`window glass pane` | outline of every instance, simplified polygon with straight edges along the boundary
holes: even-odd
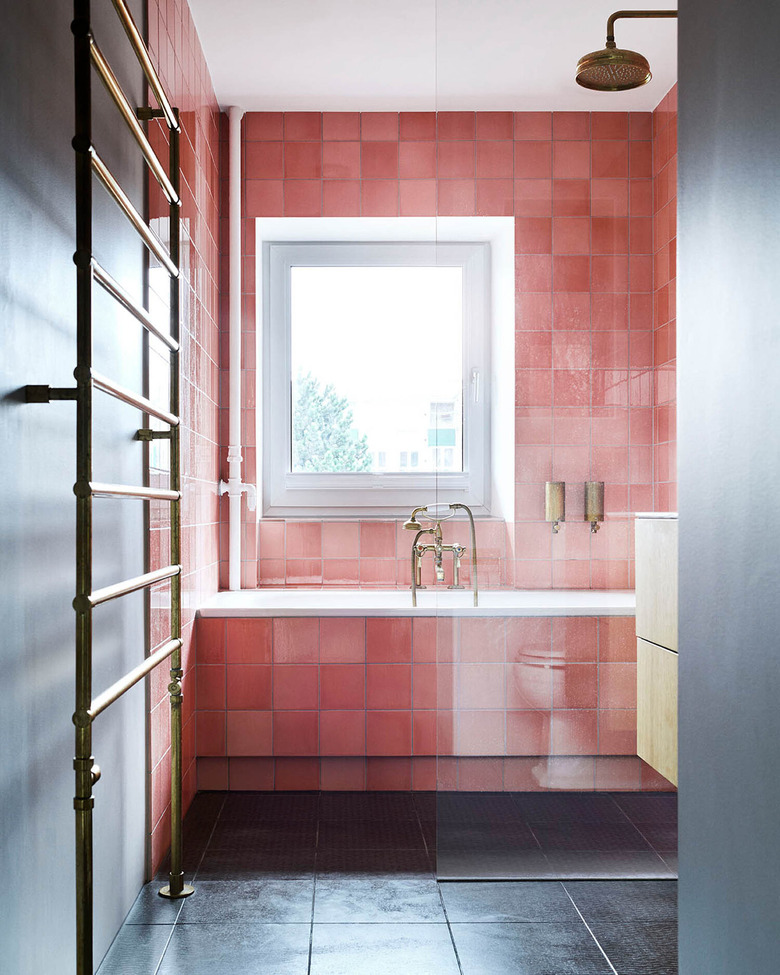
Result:
[[[417,471],[463,471],[462,274],[461,267],[291,267],[292,472],[409,472],[411,466]]]

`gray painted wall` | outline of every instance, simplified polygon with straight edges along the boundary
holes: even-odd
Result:
[[[780,522],[777,516],[780,467],[780,75],[776,70],[780,6],[767,0],[681,0],[679,95],[679,321],[678,325],[680,578],[680,975],[775,975],[780,968]]]
[[[18,975],[75,971],[73,776],[74,615],[71,605],[74,589],[75,404],[25,405],[18,392],[27,383],[72,385],[75,360],[75,311],[73,157],[70,141],[73,132],[71,4],[68,0],[29,0],[4,5],[0,42],[0,445],[0,739],[3,745],[0,763],[0,969]],[[145,876],[145,698],[142,684],[96,723],[94,753],[105,774],[95,789],[95,877],[96,959],[104,954]],[[96,501],[95,582],[98,586],[143,571],[143,521],[137,503]],[[143,657],[143,597],[101,608],[96,616],[95,689],[96,693]],[[118,404],[104,402],[96,414],[96,479],[139,482],[142,472],[141,446],[131,440],[140,415]],[[144,252],[100,190],[96,190],[96,252],[105,266],[141,298]],[[139,331],[104,302],[96,348],[96,368],[140,390],[142,361]],[[143,169],[103,93],[98,94],[95,142],[138,204],[143,200]],[[142,91],[138,69],[110,4],[96,2],[96,33],[127,90],[140,99]],[[141,19],[143,2],[132,2],[133,13]]]

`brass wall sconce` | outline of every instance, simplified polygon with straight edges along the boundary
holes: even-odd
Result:
[[[545,489],[545,520],[552,522],[552,533],[559,533],[559,523],[565,520],[565,482],[559,482],[546,482]]]
[[[604,519],[604,482],[589,481],[584,484],[585,493],[584,520],[590,522],[591,526],[591,533],[595,533],[599,530],[600,524]]]

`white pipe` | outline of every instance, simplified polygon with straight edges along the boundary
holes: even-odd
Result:
[[[242,483],[241,422],[242,274],[241,221],[241,122],[244,111],[232,105],[228,110],[229,118],[229,240],[230,244],[229,267],[229,413],[228,480],[220,482],[219,490],[221,495],[227,493],[229,497],[229,590],[241,590],[241,496],[246,490],[249,509],[254,511],[256,504],[256,486]]]

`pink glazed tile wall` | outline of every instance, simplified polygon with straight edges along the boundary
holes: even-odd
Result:
[[[560,789],[654,789],[671,787],[636,757],[636,644],[633,618],[312,618],[198,619],[198,784],[200,789]]]
[[[676,85],[662,101],[653,114],[654,210],[654,351],[655,378],[654,401],[655,500],[657,510],[677,510],[676,436],[676,300],[677,154],[677,89]]]
[[[516,525],[507,525],[486,569],[491,584],[529,588],[624,588],[633,585],[631,512],[654,508],[654,283],[653,118],[651,113],[404,112],[400,113],[249,113],[244,120],[243,331],[244,437],[247,480],[255,480],[257,440],[255,421],[256,371],[255,218],[262,216],[324,216],[513,215],[516,232],[516,432],[515,465]],[[386,544],[366,554],[361,543],[363,526],[353,525],[344,531],[344,555],[332,554],[327,523],[267,523],[258,532],[255,518],[245,511],[243,585],[389,585],[402,584],[404,542],[386,525]],[[545,480],[567,480],[567,522],[555,537],[542,519]],[[227,169],[223,155],[221,213],[221,276],[222,370],[227,369]],[[605,480],[607,521],[595,536],[583,522],[583,480]],[[221,579],[226,580],[226,504],[222,509]],[[227,444],[226,382],[222,382],[221,444]],[[226,120],[222,118],[222,152],[226,154]]]
[[[194,606],[218,589],[219,510],[216,489],[218,470],[219,331],[218,326],[218,132],[219,112],[205,60],[187,4],[165,0],[150,0],[148,7],[148,42],[152,57],[175,106],[180,109],[182,129],[181,143],[182,249],[181,407],[183,613],[183,699],[184,803],[185,811],[196,790]],[[168,849],[170,833],[170,754],[168,670],[163,664],[150,677],[150,725],[151,867],[155,870]],[[167,505],[151,505],[150,568],[170,564]],[[152,592],[152,648],[170,639],[167,588],[160,586]],[[164,453],[152,454],[151,481],[167,487],[168,477]],[[168,215],[154,182],[150,179],[150,218]],[[150,123],[150,135],[162,159],[166,160],[166,137],[159,123]]]

